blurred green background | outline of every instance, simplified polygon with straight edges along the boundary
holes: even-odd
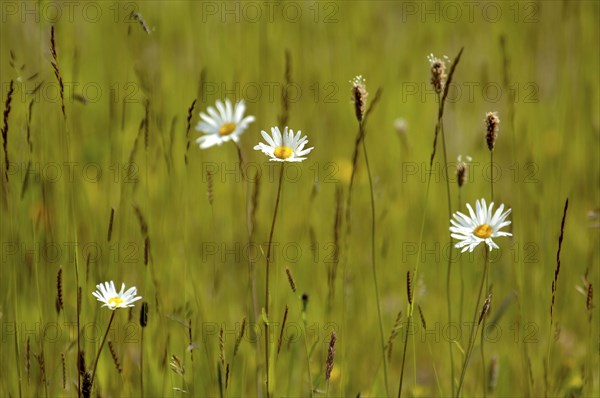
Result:
[[[484,261],[479,247],[472,255],[452,252],[451,294],[452,322],[447,319],[446,272],[449,240],[445,176],[449,173],[453,211],[465,211],[464,203],[490,197],[490,167],[483,120],[487,111],[498,111],[501,122],[495,153],[494,201],[512,208],[512,238],[496,239],[502,249],[493,252],[490,276],[494,296],[491,317],[497,320],[485,339],[486,373],[495,357],[498,379],[489,396],[598,396],[598,298],[591,312],[586,309],[585,278],[599,288],[599,16],[598,1],[450,2],[354,1],[261,2],[179,1],[111,2],[2,2],[0,67],[3,105],[14,81],[7,136],[10,167],[2,183],[0,322],[2,326],[0,396],[77,396],[76,267],[82,292],[81,343],[90,369],[110,316],[90,294],[105,279],[134,286],[150,305],[149,324],[144,330],[144,381],[146,396],[181,395],[175,388],[185,389],[190,396],[218,396],[219,328],[224,328],[225,361],[231,365],[226,396],[254,396],[263,392],[264,354],[262,321],[256,317],[249,280],[255,275],[258,314],[264,305],[264,256],[275,200],[278,169],[252,147],[262,140],[260,132],[278,124],[288,49],[291,61],[289,127],[305,133],[314,149],[305,162],[288,167],[275,232],[270,321],[280,324],[286,304],[290,308],[282,348],[274,366],[274,396],[307,396],[309,392],[305,343],[309,353],[310,377],[317,394],[377,396],[397,393],[406,325],[406,272],[419,263],[416,298],[427,321],[427,331],[417,322],[408,345],[404,393],[408,396],[451,395],[449,340],[459,326],[453,351],[455,372],[459,371],[470,328],[460,324],[471,320]],[[342,234],[334,300],[329,310],[327,272],[333,265],[336,188],[341,188],[346,202],[357,125],[351,100],[349,80],[362,73],[372,100],[379,86],[384,91],[367,124],[366,144],[373,174],[376,215],[376,257],[384,337],[387,341],[398,312],[403,311],[402,326],[394,343],[385,387],[377,310],[371,270],[370,199],[368,178],[361,153],[353,192],[351,235]],[[236,148],[229,144],[200,151],[196,144],[198,113],[221,99],[246,100],[248,114],[257,116],[239,142],[249,175],[260,173],[253,241],[248,244],[246,210],[257,184],[242,181]],[[138,307],[117,311],[110,336],[124,370],[119,376],[106,346],[101,354],[95,386],[102,396],[140,396],[141,336]],[[426,183],[437,111],[436,97],[430,86],[429,53],[453,59],[463,46],[464,52],[456,70],[444,117],[449,172],[445,173],[440,140],[427,201]],[[463,388],[466,396],[484,394],[479,337]],[[563,205],[569,198],[552,326],[550,306]],[[454,172],[459,153],[474,158],[460,200]],[[54,25],[58,64],[64,87],[65,119],[61,112],[60,90],[51,64],[50,27]],[[338,335],[335,365],[329,388],[323,377],[330,331]],[[55,309],[57,271],[62,267],[64,310]],[[177,355],[187,367],[183,378],[168,367],[171,355]],[[235,359],[232,352],[244,317],[249,326]],[[148,224],[149,258],[145,266],[145,240],[135,208]],[[186,118],[195,98],[186,157]],[[289,290],[285,266],[294,273],[298,291]],[[213,172],[212,205],[209,201],[207,171]],[[422,217],[425,231],[419,257],[417,253]],[[107,239],[111,209],[115,209],[111,240]],[[140,124],[148,113],[147,138]],[[309,295],[305,312],[299,295]]]

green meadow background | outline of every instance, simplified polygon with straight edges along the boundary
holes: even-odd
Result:
[[[5,143],[10,168],[2,155],[0,314],[0,396],[77,396],[77,286],[81,287],[80,343],[90,372],[111,314],[92,295],[96,284],[109,280],[135,287],[149,306],[148,326],[139,326],[140,301],[132,310],[118,310],[108,336],[123,368],[120,374],[106,345],[100,355],[93,394],[100,396],[141,396],[140,375],[143,371],[145,396],[264,396],[264,302],[265,256],[275,201],[279,167],[253,148],[262,138],[259,131],[278,125],[288,50],[290,61],[289,126],[306,134],[313,149],[306,161],[288,166],[274,236],[270,313],[274,348],[282,332],[281,352],[272,361],[273,396],[309,396],[311,384],[317,396],[396,396],[405,338],[409,332],[403,390],[404,396],[451,396],[451,349],[456,379],[460,373],[483,268],[483,248],[462,255],[450,249],[445,177],[449,176],[453,213],[480,198],[490,201],[490,157],[485,141],[484,113],[497,110],[502,123],[494,154],[494,202],[511,208],[511,237],[495,239],[501,248],[492,252],[489,279],[494,295],[481,359],[479,334],[462,389],[465,396],[599,396],[598,292],[586,308],[587,282],[599,291],[600,128],[598,24],[600,7],[597,1],[455,2],[347,1],[297,2],[143,1],[125,2],[2,2],[0,68],[3,111],[13,81],[11,111],[4,113]],[[369,182],[361,150],[352,197],[350,234],[345,223],[338,227],[340,251],[333,300],[329,307],[328,270],[335,266],[336,189],[346,204],[357,126],[348,81],[362,73],[371,101],[380,87],[382,96],[368,120],[365,140],[372,172],[375,207],[375,255],[383,336],[387,343],[398,313],[402,312],[385,379],[377,303],[372,274]],[[247,113],[257,117],[239,141],[249,182],[241,178],[237,151],[230,143],[201,151],[196,144],[198,113],[224,98],[247,101]],[[444,166],[440,139],[433,169],[429,165],[438,104],[430,85],[429,53],[453,59],[464,46],[443,116],[449,167]],[[419,274],[412,284],[427,327],[417,317],[408,329],[406,274],[419,264]],[[565,200],[569,198],[552,324],[550,310],[561,221]],[[61,113],[60,89],[51,63],[50,32],[53,25],[66,114]],[[459,192],[455,176],[456,158],[471,155],[468,181]],[[325,382],[325,363],[332,330],[338,337],[331,381]],[[56,312],[57,274],[61,268],[64,309]],[[186,366],[183,376],[170,369],[173,354]],[[228,382],[220,371],[220,328]],[[247,226],[248,203],[255,220],[250,244]],[[447,256],[452,258],[449,295],[446,289]],[[297,291],[290,290],[285,268],[294,274]],[[246,328],[234,357],[234,348],[244,318]],[[186,134],[188,110],[195,99],[190,131]],[[280,332],[286,305],[289,309],[286,327]],[[134,10],[148,29],[130,15]],[[111,208],[115,215],[109,241]],[[448,296],[453,318],[448,320]]]

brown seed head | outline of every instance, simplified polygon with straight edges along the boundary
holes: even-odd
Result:
[[[428,61],[430,62],[431,70],[431,83],[436,93],[441,94],[443,91],[447,80],[446,67],[446,61],[449,61],[447,56],[444,56],[444,60],[440,59],[436,57],[432,54],[428,55]]]
[[[490,293],[487,297],[483,305],[480,315],[478,323],[478,325],[480,324],[488,313],[489,312],[492,298],[492,294]]]
[[[367,90],[366,92],[365,80],[361,75],[357,75],[354,79],[349,82],[352,84],[352,98],[354,105],[356,117],[359,123],[362,122],[366,109],[366,105],[368,94]]]
[[[486,139],[489,151],[493,151],[499,130],[500,120],[498,116],[497,112],[488,112],[485,119],[486,127]]]
[[[145,302],[142,302],[140,314],[140,323],[141,327],[146,327],[148,322],[148,303],[144,301]]]
[[[89,372],[85,372],[83,376],[83,380],[81,389],[82,397],[87,398],[91,396],[92,384],[91,373]]]
[[[459,188],[463,186],[467,178],[467,167],[466,162],[469,162],[473,159],[469,156],[464,157],[466,161],[462,161],[462,155],[459,155],[457,165],[457,169],[456,173],[457,177],[457,181]]]
[[[336,345],[337,337],[335,331],[332,331],[331,337],[328,349],[328,353],[326,363],[326,367],[325,378],[327,381],[330,379],[332,370],[333,370],[336,347]]]

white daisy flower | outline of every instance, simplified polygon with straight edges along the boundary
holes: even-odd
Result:
[[[503,236],[512,236],[512,233],[500,231],[503,227],[510,225],[512,221],[506,221],[506,217],[510,214],[511,208],[503,213],[504,208],[504,204],[501,204],[497,211],[492,214],[493,202],[487,207],[485,199],[476,200],[476,209],[475,213],[469,203],[467,205],[470,215],[470,217],[460,212],[454,213],[453,217],[450,221],[452,225],[449,229],[452,233],[451,236],[460,241],[454,246],[457,248],[463,248],[462,252],[468,250],[472,253],[476,246],[483,242],[488,245],[490,251],[494,248],[499,249],[499,247],[491,238]]]
[[[307,136],[301,137],[301,131],[298,131],[294,136],[294,132],[286,126],[282,137],[282,135],[278,127],[271,128],[272,138],[266,131],[261,131],[261,134],[268,144],[260,143],[254,147],[255,150],[259,150],[271,157],[270,161],[291,162],[300,162],[306,159],[304,156],[311,152],[314,148],[313,147],[305,149],[303,148],[308,142]]]
[[[216,101],[216,109],[210,106],[207,109],[208,115],[200,111],[201,120],[195,128],[197,130],[205,133],[205,135],[197,138],[196,143],[198,143],[201,149],[208,148],[215,145],[220,145],[224,142],[232,140],[237,143],[241,134],[246,130],[249,124],[255,120],[254,116],[243,116],[246,109],[243,99],[233,107],[229,99],[226,99],[224,104],[219,100]]]
[[[120,308],[134,307],[134,302],[141,299],[141,295],[136,297],[137,291],[136,287],[132,287],[125,292],[125,285],[123,282],[120,292],[117,292],[113,281],[98,284],[96,287],[98,290],[92,293],[98,300],[104,303],[103,307],[105,306],[112,310]]]

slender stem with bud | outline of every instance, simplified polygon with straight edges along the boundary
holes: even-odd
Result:
[[[266,394],[268,398],[271,392],[270,389],[270,333],[269,320],[269,299],[270,295],[269,284],[269,279],[271,259],[271,251],[274,232],[278,210],[281,195],[283,178],[284,172],[285,162],[282,162],[281,165],[276,199],[273,217],[269,237],[268,245],[267,247],[265,279],[265,314],[267,319],[265,319],[265,350],[266,372]]]

